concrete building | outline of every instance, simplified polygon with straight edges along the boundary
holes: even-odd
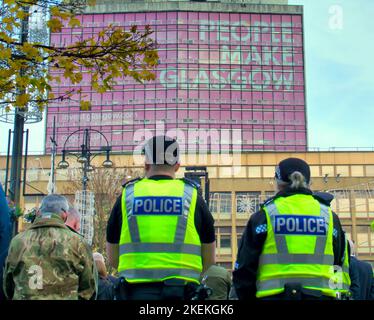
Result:
[[[211,195],[210,206],[215,218],[217,241],[217,258],[219,263],[230,269],[233,265],[236,256],[238,244],[246,224],[251,214],[255,212],[263,201],[274,193],[274,166],[281,160],[291,156],[303,158],[311,165],[312,179],[312,189],[316,191],[329,190],[336,196],[332,207],[338,214],[347,233],[356,243],[359,258],[374,263],[374,232],[370,230],[370,224],[374,217],[374,152],[349,152],[261,153],[254,153],[239,155],[234,160],[235,164],[222,165],[218,155],[209,155],[207,159],[190,162],[186,159],[182,159],[183,166],[179,173],[179,177],[183,177],[185,165],[207,165],[211,184]],[[26,174],[27,184],[25,190],[27,194],[34,194],[22,198],[24,209],[30,209],[39,204],[42,196],[36,194],[40,191],[46,193],[49,176],[50,156],[30,156]],[[68,159],[70,166],[67,170],[57,169],[57,191],[64,194],[73,180],[79,179],[81,174],[76,160]],[[129,169],[137,175],[142,173],[141,160],[128,155],[114,155],[112,159],[116,167],[117,172],[125,178]],[[0,181],[4,182],[5,172],[5,157],[0,157]],[[94,166],[99,166],[105,158],[95,158]]]
[[[111,24],[127,29],[135,23],[142,31],[147,24],[153,28],[160,59],[156,72],[156,81],[140,84],[131,79],[120,79],[113,91],[100,94],[92,90],[89,73],[83,72],[83,82],[76,87],[66,80],[52,85],[55,95],[69,89],[81,89],[82,93],[73,101],[54,102],[47,109],[46,151],[49,152],[53,118],[57,119],[57,140],[60,151],[68,134],[80,128],[91,127],[104,133],[115,151],[131,152],[137,144],[159,129],[173,135],[179,130],[189,137],[187,147],[216,153],[230,151],[306,151],[307,144],[303,24],[303,6],[289,6],[285,0],[159,1],[146,0],[142,1],[98,0],[95,6],[89,8],[81,18],[82,28],[63,28],[62,32],[51,34],[51,44],[66,45],[99,32],[102,28]],[[83,95],[93,103],[91,111],[79,112],[79,102]],[[100,135],[91,137],[91,145],[100,145]],[[199,138],[201,132],[208,132],[212,137],[209,141]]]

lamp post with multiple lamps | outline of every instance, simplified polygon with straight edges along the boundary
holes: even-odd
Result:
[[[58,165],[59,169],[65,169],[69,167],[69,163],[67,161],[67,156],[71,155],[76,157],[78,162],[82,164],[83,175],[82,176],[82,191],[77,191],[75,199],[75,205],[81,217],[80,232],[86,241],[91,245],[94,231],[94,221],[93,219],[95,211],[94,206],[94,193],[87,191],[87,186],[89,179],[87,173],[93,171],[92,161],[98,154],[106,154],[106,158],[101,165],[105,168],[110,168],[114,165],[110,158],[110,154],[111,148],[105,136],[100,131],[93,129],[79,129],[70,134],[65,141],[62,151],[62,158]],[[65,148],[71,136],[83,133],[83,141],[79,148]],[[90,133],[98,134],[105,140],[106,144],[105,146],[97,147],[91,147],[90,142]]]
[[[83,175],[82,178],[82,190],[85,191],[87,190],[87,184],[89,180],[87,174],[88,172],[92,172],[94,168],[91,163],[92,161],[97,155],[105,153],[106,154],[106,158],[102,164],[103,168],[110,168],[113,166],[113,162],[110,159],[110,154],[111,148],[105,135],[99,131],[94,129],[80,129],[71,133],[67,138],[64,144],[62,151],[62,160],[58,163],[58,168],[65,169],[69,167],[69,164],[66,159],[67,155],[72,155],[76,157],[78,162],[82,164]],[[80,148],[66,148],[66,145],[71,137],[82,132],[83,132],[83,142]],[[93,148],[90,145],[90,135],[91,131],[103,137],[106,142],[106,146],[104,146]]]

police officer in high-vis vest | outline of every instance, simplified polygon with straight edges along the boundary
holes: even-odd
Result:
[[[242,238],[233,275],[233,283],[239,299],[286,299],[299,300],[318,299],[327,300],[334,299],[349,295],[349,257],[347,253],[345,237],[338,217],[324,200],[317,196],[309,189],[310,179],[310,168],[305,161],[295,158],[289,158],[280,162],[276,169],[275,178],[278,194],[264,202],[259,211],[251,216]]]
[[[176,179],[175,174],[179,167],[179,147],[176,140],[163,136],[156,136],[146,142],[144,147],[145,159],[145,177],[127,182],[124,186],[122,194],[113,207],[107,228],[107,251],[109,261],[113,267],[117,269],[122,280],[119,290],[119,299],[142,300],[187,299],[192,298],[194,290],[200,282],[202,273],[215,263],[215,241],[214,220],[204,200],[198,193],[198,186],[193,182],[186,179]]]

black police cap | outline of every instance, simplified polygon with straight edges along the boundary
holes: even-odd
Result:
[[[275,177],[275,178],[279,180],[287,183],[291,182],[289,178],[291,174],[297,171],[301,173],[305,178],[306,182],[309,183],[310,181],[310,168],[308,164],[303,160],[298,158],[288,158],[286,159],[281,161],[276,168]]]
[[[166,136],[154,136],[146,142],[143,148],[144,153],[146,158],[146,163],[150,164],[163,165],[174,165],[179,162],[179,146],[178,142],[174,139],[170,137]]]

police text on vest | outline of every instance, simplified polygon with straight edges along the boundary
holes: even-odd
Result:
[[[305,235],[326,235],[327,229],[325,220],[323,217],[315,216],[288,215],[287,215],[276,215],[274,223],[274,234]]]
[[[136,215],[182,215],[182,197],[172,197],[164,196],[162,197],[150,196],[148,197],[135,197],[133,204],[133,214]]]

